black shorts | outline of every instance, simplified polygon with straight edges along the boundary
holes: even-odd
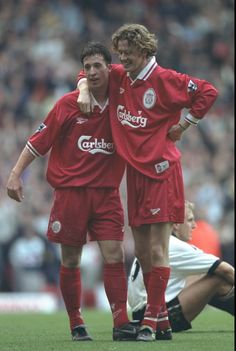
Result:
[[[191,323],[186,320],[182,311],[182,310],[178,297],[176,297],[167,303],[168,314],[171,327],[173,332],[178,332],[186,330],[193,328],[192,327]]]
[[[186,330],[193,328],[192,327],[191,323],[186,320],[183,314],[181,306],[178,297],[177,297],[168,302],[167,304],[168,314],[171,327],[173,332],[178,332]],[[133,320],[138,320],[141,322],[143,318],[146,306],[144,306],[144,308],[135,312],[132,313],[132,316]]]

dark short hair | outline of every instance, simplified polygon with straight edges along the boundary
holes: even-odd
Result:
[[[107,64],[111,64],[112,60],[112,57],[110,51],[104,45],[99,42],[90,42],[86,44],[82,50],[80,57],[80,60],[82,64],[83,64],[85,57],[89,57],[98,54],[102,56]]]

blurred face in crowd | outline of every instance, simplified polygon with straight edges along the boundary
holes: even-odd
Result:
[[[117,50],[120,61],[124,67],[124,68],[130,75],[132,79],[135,79],[137,76],[147,64],[148,60],[146,56],[146,53],[144,53],[139,50],[135,46],[129,45],[128,40],[119,40],[117,48]]]
[[[196,228],[196,224],[195,219],[192,208],[188,207],[188,205],[185,205],[185,219],[183,224],[174,224],[174,232],[179,239],[186,242],[190,240],[193,229]]]
[[[95,92],[108,88],[109,69],[109,65],[106,62],[103,56],[99,54],[95,54],[95,55],[85,57],[83,61],[83,66],[85,74],[87,79],[88,85],[89,88],[92,93]]]

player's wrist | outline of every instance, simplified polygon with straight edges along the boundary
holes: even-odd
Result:
[[[81,92],[85,92],[83,91],[87,92],[89,91],[88,87],[87,80],[86,78],[83,78],[79,80],[77,84],[77,89],[81,90],[79,91]]]
[[[194,117],[191,113],[188,113],[184,118],[183,122],[184,121],[185,122],[189,124],[187,125],[192,125],[197,126],[199,122],[199,118]]]
[[[11,170],[11,174],[16,177],[20,177],[21,176],[21,172],[18,170],[14,168],[14,169]]]
[[[178,123],[179,127],[183,130],[181,131],[185,131],[188,127],[188,126],[183,124],[183,123],[180,122]]]

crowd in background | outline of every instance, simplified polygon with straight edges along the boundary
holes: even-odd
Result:
[[[6,194],[6,183],[9,173],[25,144],[27,137],[34,132],[56,100],[63,94],[75,88],[77,74],[81,68],[80,53],[83,46],[89,40],[101,41],[110,48],[110,35],[123,23],[142,23],[158,36],[159,44],[157,59],[159,64],[196,77],[206,79],[215,85],[219,91],[219,97],[210,111],[198,127],[190,127],[178,145],[181,150],[185,185],[186,198],[195,203],[197,218],[201,218],[213,226],[219,235],[223,258],[233,265],[234,217],[234,103],[234,53],[233,48],[234,22],[234,0],[116,0],[42,0],[0,0],[0,291],[19,291],[27,289],[27,282],[16,278],[25,272],[30,279],[29,290],[37,290],[57,285],[60,254],[57,247],[46,240],[45,234],[53,193],[45,178],[45,173],[47,158],[39,159],[24,173],[25,193],[24,204],[19,204],[9,199]],[[125,244],[128,270],[132,257],[132,238],[127,224]],[[121,190],[125,208],[125,185],[122,184]],[[113,62],[118,62],[117,57],[113,56]]]

